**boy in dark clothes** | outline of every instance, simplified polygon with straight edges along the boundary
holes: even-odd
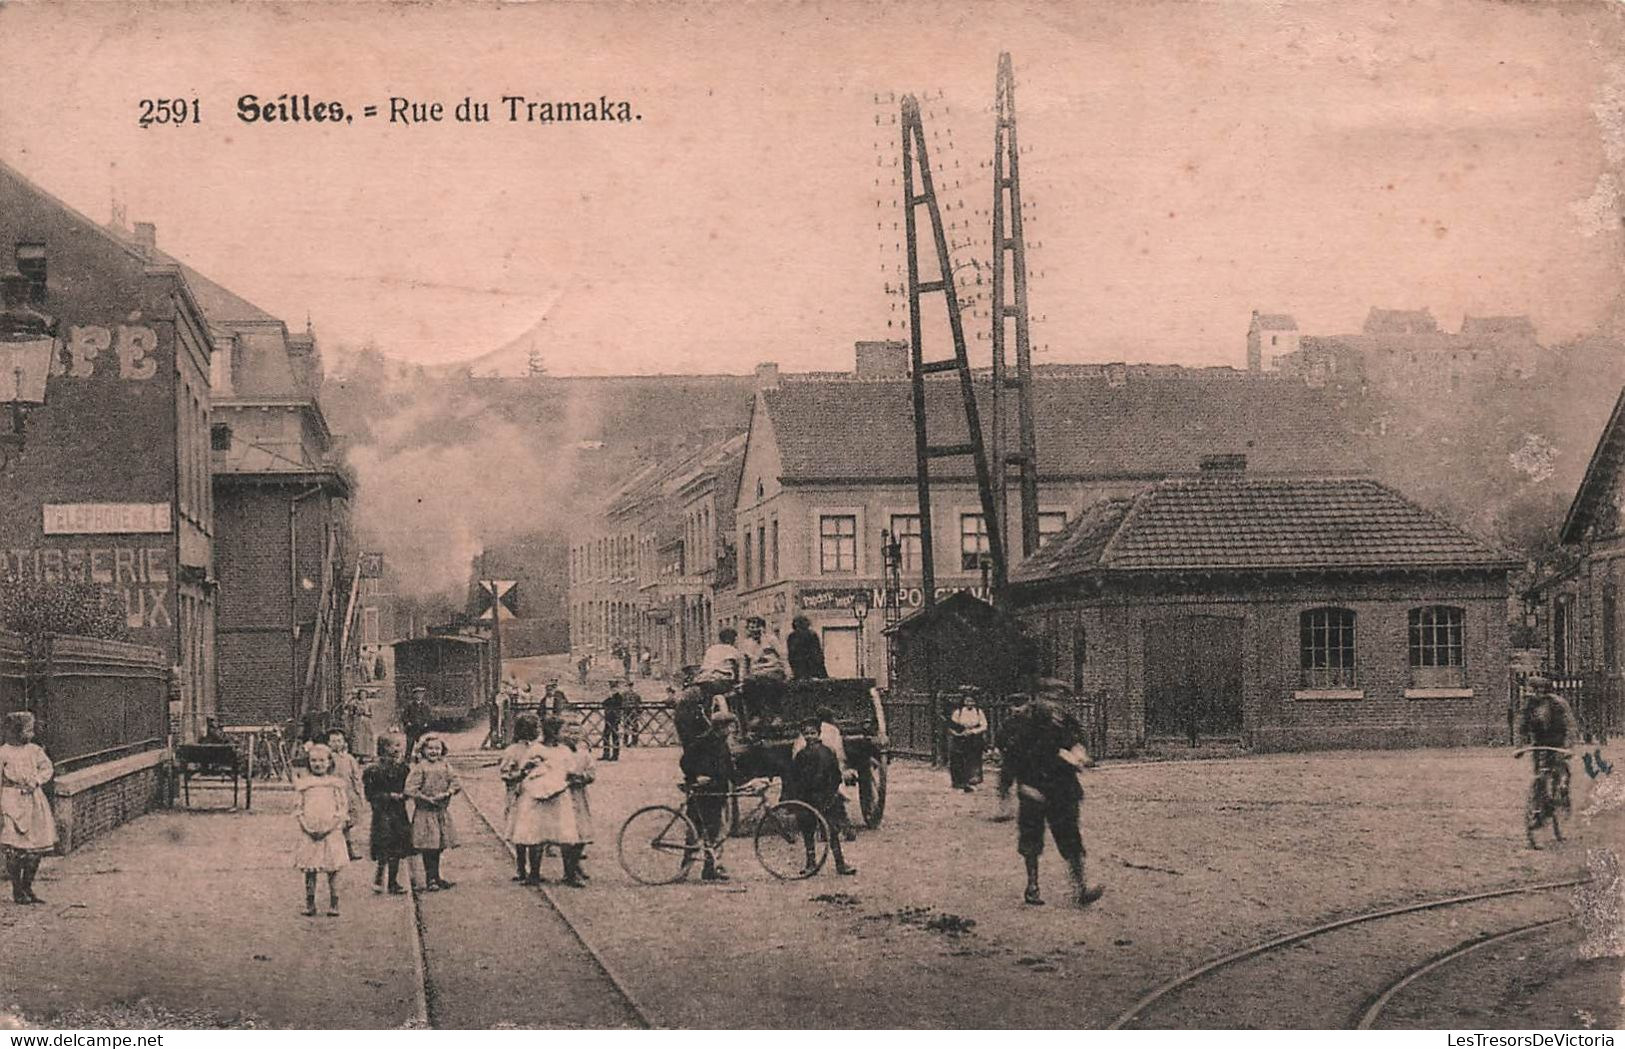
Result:
[[[1047,701],[1034,698],[1012,713],[1000,734],[1003,757],[1000,778],[1000,795],[1005,796],[1012,784],[1018,791],[1018,852],[1023,856],[1027,875],[1025,903],[1041,906],[1038,875],[1046,824],[1069,870],[1077,904],[1086,905],[1101,897],[1103,888],[1087,886],[1084,875],[1085,851],[1079,826],[1082,790],[1069,755],[1078,750],[1082,739],[1081,726],[1068,710]]]
[[[829,839],[839,875],[855,875],[859,871],[845,862],[838,828],[845,826],[844,802],[841,796],[842,774],[839,761],[834,752],[820,739],[822,726],[817,717],[803,720],[801,731],[805,746],[792,760],[789,780],[783,793],[785,800],[800,800],[822,814],[831,829]],[[814,840],[814,822],[809,818],[800,826],[808,860],[802,874],[809,876],[816,872],[817,858]]]
[[[369,766],[363,774],[364,793],[372,809],[370,839],[371,857],[376,864],[375,891],[386,891],[385,878],[387,872],[387,893],[398,895],[407,892],[399,882],[400,861],[413,854],[411,823],[406,810],[405,784],[409,768],[401,759],[405,744],[399,736],[385,736],[379,740],[380,760]]]

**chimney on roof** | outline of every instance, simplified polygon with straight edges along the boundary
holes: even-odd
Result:
[[[1238,477],[1245,474],[1247,465],[1247,456],[1243,453],[1204,456],[1200,461],[1200,472],[1205,477]]]
[[[860,379],[906,379],[909,374],[909,344],[901,341],[883,340],[879,341],[856,341],[855,346],[855,376]]]
[[[144,257],[151,259],[156,253],[156,229],[155,224],[148,222],[139,222],[134,224],[134,235],[135,247]]]
[[[775,362],[761,362],[755,366],[756,386],[758,390],[767,390],[776,389],[779,384],[779,365]]]
[[[45,244],[35,242],[18,242],[14,248],[16,266],[19,273],[28,279],[30,303],[36,307],[43,307],[46,300],[48,263]]]

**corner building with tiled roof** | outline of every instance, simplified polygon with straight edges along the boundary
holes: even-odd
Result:
[[[1199,477],[1165,481],[1095,504],[1011,575],[1012,612],[1039,644],[1041,672],[1106,699],[1108,750],[1124,754],[1161,741],[1230,742],[1258,750],[1483,744],[1506,738],[1508,719],[1508,573],[1518,562],[1374,480],[1252,477],[1236,459]]]
[[[786,378],[757,390],[733,514],[740,616],[761,615],[787,635],[794,615],[806,614],[823,642],[829,675],[885,678],[883,530],[901,543],[901,603],[904,614],[922,605],[913,413],[905,345],[892,344],[901,357],[884,378]],[[1054,536],[1097,500],[1133,494],[1150,482],[1197,474],[1204,456],[1246,456],[1254,472],[1278,476],[1352,476],[1365,472],[1357,449],[1321,392],[1272,376],[1222,369],[1175,369],[1102,364],[1088,368],[1038,368],[1033,389],[1042,535]],[[938,596],[961,590],[981,591],[986,535],[970,460],[962,457],[932,463],[934,551]],[[956,379],[928,381],[927,415],[933,443],[952,444],[965,441],[963,405]],[[990,388],[980,380],[982,425],[991,425]],[[1011,519],[1018,519],[1019,493],[1011,476]],[[861,619],[853,610],[865,595],[874,610]],[[1019,525],[1005,545],[1020,556]]]

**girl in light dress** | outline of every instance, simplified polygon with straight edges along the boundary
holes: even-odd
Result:
[[[579,887],[586,882],[581,860],[585,845],[591,841],[591,829],[585,802],[585,786],[592,779],[591,757],[585,746],[575,751],[560,741],[564,721],[555,717],[542,722],[542,742],[531,746],[520,767],[524,770],[511,821],[511,839],[517,847],[524,845],[530,868],[525,879],[530,885],[539,883],[539,863],[542,845],[559,845],[564,865],[564,884]]]
[[[513,724],[514,741],[503,752],[498,768],[499,776],[507,786],[504,815],[504,833],[514,848],[516,871],[513,881],[531,885],[540,884],[539,868],[542,846],[539,842],[521,841],[515,834],[516,817],[519,808],[526,803],[522,791],[527,775],[542,759],[532,753],[541,746],[537,743],[539,724],[535,715],[526,713],[519,716]]]
[[[295,849],[294,865],[305,872],[305,916],[316,916],[317,873],[326,872],[329,898],[328,916],[339,915],[338,874],[349,862],[349,853],[344,832],[349,820],[348,783],[334,772],[333,754],[325,744],[315,744],[308,750],[309,772],[295,776],[294,787],[298,795],[297,819],[302,835]]]
[[[326,740],[334,762],[333,773],[346,782],[348,789],[348,801],[349,813],[344,835],[349,858],[353,860],[361,859],[362,855],[354,839],[354,835],[360,824],[365,795],[361,769],[358,760],[350,751],[347,735],[342,729],[334,728],[327,733]]]
[[[53,778],[54,769],[44,749],[34,742],[35,718],[31,713],[18,711],[6,715],[4,740],[0,747],[0,846],[4,852],[6,871],[11,881],[14,901],[19,904],[40,904],[44,902],[33,891],[33,883],[43,857],[54,849],[57,839],[53,810],[42,788]]]
[[[458,837],[449,812],[450,799],[463,789],[447,758],[447,746],[443,738],[434,733],[427,733],[419,740],[415,757],[406,781],[405,794],[415,802],[412,823],[413,845],[423,858],[426,891],[450,890],[454,884],[441,876],[441,853],[458,844]]]

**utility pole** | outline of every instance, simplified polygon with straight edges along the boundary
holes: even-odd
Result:
[[[1010,53],[1000,54],[996,87],[996,121],[993,169],[994,198],[992,214],[992,412],[992,468],[998,527],[1003,534],[1008,527],[1007,467],[1017,466],[1020,480],[1020,532],[1023,557],[1031,556],[1039,544],[1039,519],[1027,286],[1013,72]],[[1008,450],[1005,435],[1008,413],[1003,404],[1008,391],[1016,392],[1017,450]],[[1013,377],[1006,366],[1006,335],[1014,335],[1016,365]],[[997,582],[992,597],[1001,600],[1002,581]],[[1007,321],[1013,322],[1013,333],[1007,330]]]
[[[499,687],[502,680],[502,649],[500,620],[501,616],[501,603],[497,580],[491,576],[487,570],[487,554],[483,547],[480,556],[479,574],[481,578],[480,587],[490,594],[492,608],[493,676],[494,683]]]

